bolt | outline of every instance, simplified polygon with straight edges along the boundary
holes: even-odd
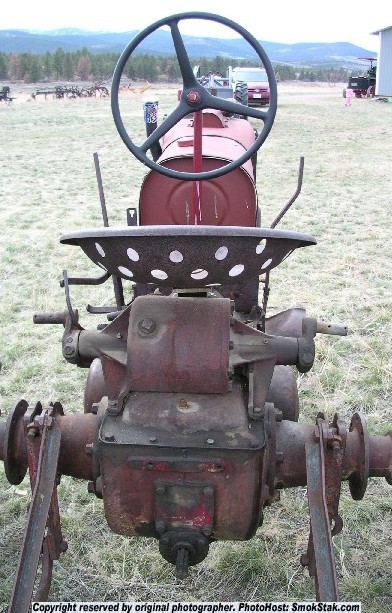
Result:
[[[201,529],[201,531],[205,536],[209,536],[211,535],[213,530],[211,525],[203,525]]]
[[[119,339],[119,340],[123,338],[123,335],[121,333],[117,333],[117,339]]]
[[[278,451],[277,453],[276,451],[276,462],[278,463],[282,463],[284,460],[284,455],[282,451]]]
[[[117,415],[118,413],[118,408],[117,401],[115,400],[109,400],[108,402],[107,413],[110,415]]]
[[[190,91],[186,96],[187,102],[193,105],[194,105],[198,104],[201,100],[201,96],[199,92],[195,91]]]
[[[69,356],[73,355],[75,352],[74,348],[72,346],[66,345],[64,348],[64,353]]]
[[[163,485],[158,485],[155,489],[156,495],[161,496],[165,494],[165,486]]]
[[[85,447],[85,451],[86,455],[92,455],[93,448],[93,444],[87,444]]]
[[[254,407],[254,413],[259,414],[262,412],[262,408],[260,407]]]
[[[32,427],[29,428],[27,432],[27,437],[31,439],[36,437],[38,433],[36,428],[32,426]]]
[[[154,436],[150,436],[149,440],[152,444],[153,443],[157,442],[157,438]]]
[[[66,341],[67,343],[71,343],[73,342],[73,338],[74,337],[71,336],[67,337]]]
[[[212,445],[215,443],[214,439],[210,438],[206,440],[207,444]]]
[[[98,413],[99,405],[99,403],[92,403],[91,408],[91,413],[96,414]]]
[[[186,399],[185,398],[181,398],[178,403],[180,408],[188,408],[189,405]]]
[[[144,318],[138,322],[138,327],[140,331],[146,334],[151,334],[156,328],[156,322],[148,318]]]

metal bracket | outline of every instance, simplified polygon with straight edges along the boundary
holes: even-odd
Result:
[[[308,566],[309,572],[315,579],[317,600],[322,601],[337,602],[339,599],[335,561],[333,553],[332,534],[331,527],[332,519],[330,514],[334,515],[333,529],[341,529],[341,519],[337,512],[337,508],[340,492],[340,483],[337,491],[335,487],[336,481],[333,472],[334,466],[341,470],[343,454],[336,447],[337,461],[333,461],[333,445],[332,449],[332,462],[329,458],[328,447],[328,440],[334,440],[334,431],[330,428],[321,413],[318,418],[314,440],[306,441],[305,446],[308,499],[310,518],[310,532],[307,553],[301,557],[301,565]],[[340,482],[341,474],[337,476]]]
[[[42,558],[42,574],[35,598],[41,601],[47,598],[50,586],[53,562],[68,547],[61,534],[57,492],[57,467],[60,449],[61,437],[61,431],[54,418],[54,413],[63,411],[61,405],[57,404],[43,411],[39,403],[34,410],[26,411],[26,436],[31,485],[33,493],[23,540],[8,613],[28,613],[30,609],[39,562]]]

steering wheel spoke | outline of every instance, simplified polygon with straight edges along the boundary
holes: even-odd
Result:
[[[139,148],[139,150],[145,153],[158,141],[172,128],[182,119],[190,112],[188,107],[181,101],[174,111],[158,126]]]
[[[174,20],[169,23],[173,40],[174,45],[181,73],[183,80],[184,88],[193,87],[197,87],[197,81],[195,75],[193,74],[193,70],[179,29],[177,20]]]
[[[253,108],[238,102],[234,102],[229,99],[226,99],[214,97],[216,101],[215,106],[210,108],[215,108],[222,111],[251,117],[253,118],[262,120],[264,123],[268,117],[268,111],[263,111],[259,109]]]

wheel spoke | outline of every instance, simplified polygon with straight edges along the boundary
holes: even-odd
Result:
[[[215,108],[219,110],[241,115],[252,117],[257,119],[261,119],[264,123],[266,121],[269,115],[268,111],[262,111],[259,109],[255,109],[246,105],[244,105],[238,102],[234,102],[228,99],[219,98],[214,96],[210,96],[213,100],[213,106],[211,103],[211,108]]]
[[[169,23],[174,44],[179,64],[184,86],[185,88],[197,86],[197,81],[194,75],[184,43],[178,27],[178,21],[173,21]]]
[[[189,114],[190,110],[184,103],[180,102],[176,109],[159,125],[146,140],[138,149],[145,153],[158,141],[175,125],[182,119]]]

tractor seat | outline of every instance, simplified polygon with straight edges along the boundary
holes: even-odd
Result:
[[[297,248],[316,244],[316,240],[310,235],[287,231],[251,227],[185,225],[113,227],[83,230],[64,234],[59,241],[64,244],[79,245],[90,259],[101,268],[116,276],[142,284],[153,284],[157,286],[184,289],[231,285],[237,283],[249,282],[277,266]]]

